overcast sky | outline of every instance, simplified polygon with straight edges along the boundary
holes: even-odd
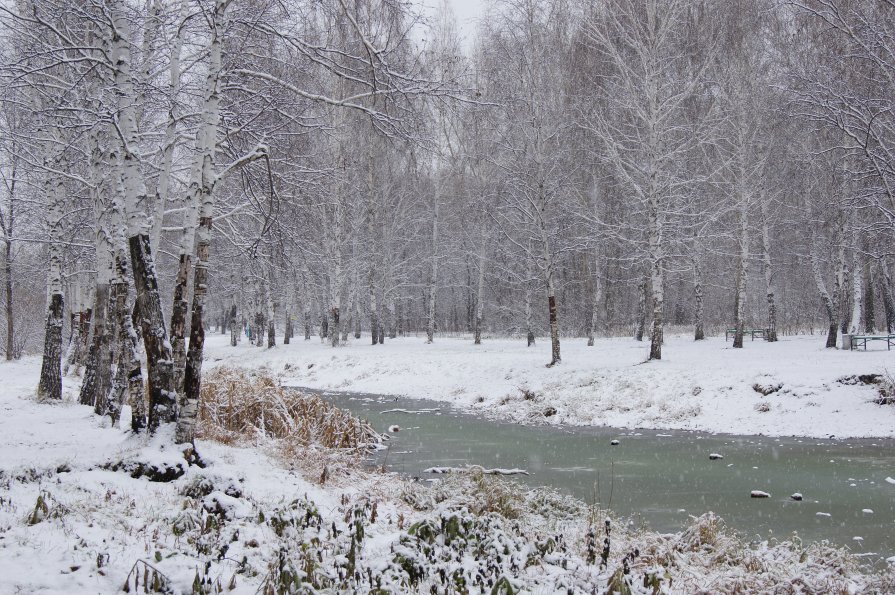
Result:
[[[475,30],[477,20],[482,16],[487,3],[483,0],[446,0],[452,8],[456,16],[461,33],[464,38],[464,45],[468,48]],[[435,9],[441,4],[441,0],[418,0],[425,6],[430,13],[434,13]]]

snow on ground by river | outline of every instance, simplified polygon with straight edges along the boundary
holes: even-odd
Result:
[[[197,443],[207,468],[190,467],[185,476],[171,483],[158,483],[103,468],[106,464],[135,457],[142,461],[182,460],[181,452],[159,440],[151,442],[111,426],[108,419],[95,416],[91,407],[76,404],[80,378],[64,377],[63,402],[38,404],[34,399],[40,368],[40,357],[28,357],[16,362],[0,362],[0,593],[119,593],[136,561],[146,561],[170,580],[174,593],[190,593],[196,576],[235,585],[233,593],[256,594],[281,543],[269,525],[258,520],[306,498],[312,502],[328,526],[336,522],[343,530],[345,509],[367,498],[378,500],[381,521],[367,529],[371,533],[365,554],[378,560],[388,556],[388,547],[399,532],[393,520],[409,509],[391,494],[398,482],[391,476],[348,471],[350,476],[333,477],[324,487],[307,479],[258,448],[236,448],[205,441]],[[214,490],[204,498],[186,492],[200,481]],[[208,516],[224,518],[208,530]],[[222,547],[227,556],[217,556]]]
[[[565,339],[562,343],[562,364],[548,369],[549,343],[545,340],[528,349],[523,340],[491,339],[476,347],[470,339],[437,337],[433,345],[418,337],[398,338],[373,347],[366,336],[336,349],[315,338],[307,342],[298,337],[271,350],[249,345],[245,338],[236,348],[229,346],[228,337],[213,334],[207,342],[207,354],[213,365],[267,366],[288,384],[316,389],[377,393],[444,400],[475,412],[517,421],[647,428],[687,429],[741,434],[794,435],[817,437],[895,437],[895,407],[874,404],[875,387],[840,382],[840,378],[862,374],[895,372],[895,352],[882,349],[852,352],[824,349],[822,335],[785,337],[776,343],[746,340],[744,349],[734,349],[720,337],[694,343],[689,337],[667,336],[662,361],[645,363],[648,345],[625,338],[598,339],[592,348],[582,339]],[[755,388],[774,389],[780,388],[765,396]]]
[[[812,592],[887,592],[895,580],[893,573],[871,573],[843,550],[791,542],[750,544],[726,532],[717,518],[708,513],[677,534],[659,535],[614,522],[606,565],[598,563],[604,531],[601,519],[591,539],[588,519],[603,514],[553,492],[527,491],[486,478],[450,478],[429,488],[390,475],[344,468],[321,485],[288,459],[268,456],[266,446],[238,448],[200,440],[197,445],[207,467],[190,467],[182,478],[160,484],[104,464],[125,459],[174,462],[181,455],[165,438],[150,440],[113,427],[76,402],[78,379],[66,378],[63,403],[37,403],[33,397],[41,362],[36,356],[18,362],[0,364],[0,559],[0,593],[61,594],[143,592],[148,578],[152,592],[253,594],[288,588],[301,579],[303,592],[429,592],[457,581],[472,593],[490,592],[501,584],[518,592],[603,592],[623,580],[631,592],[683,593],[713,591],[764,592],[783,584]],[[320,458],[319,449],[304,458]]]

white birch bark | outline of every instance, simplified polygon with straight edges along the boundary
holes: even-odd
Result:
[[[854,335],[862,332],[862,323],[864,299],[863,274],[864,266],[859,249],[853,239],[852,244],[852,308],[849,326],[849,333]]]
[[[433,194],[431,213],[431,231],[430,274],[428,282],[427,327],[427,343],[431,344],[434,340],[435,329],[436,325],[436,304],[438,275],[439,255],[438,251],[439,241],[439,214],[440,192],[439,180],[436,180],[436,188]]]
[[[133,75],[129,42],[130,26],[124,15],[125,9],[123,0],[113,0],[109,6],[113,28],[110,46],[114,66],[114,82],[118,100],[117,124],[121,142],[122,182],[128,239],[131,255],[134,281],[137,294],[137,307],[140,317],[147,361],[150,406],[148,420],[150,432],[154,432],[160,424],[174,422],[176,397],[174,389],[171,349],[162,311],[156,271],[150,244],[151,220],[147,215],[148,197],[140,166]]]

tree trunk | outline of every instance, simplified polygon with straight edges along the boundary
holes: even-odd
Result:
[[[312,330],[311,319],[311,315],[309,306],[306,306],[304,310],[303,316],[304,320],[304,338],[306,341],[311,339]]]
[[[748,218],[745,203],[740,207],[739,220],[739,256],[736,281],[734,323],[736,328],[733,344],[733,348],[742,348],[745,325],[746,291],[749,252],[748,239]]]
[[[165,327],[155,268],[148,235],[139,234],[128,238],[136,293],[136,305],[139,312],[147,362],[149,402],[148,421],[148,428],[151,434],[163,423],[172,423],[175,418],[175,397],[172,354]]]
[[[838,306],[827,290],[824,282],[821,267],[821,260],[818,250],[816,235],[812,228],[811,235],[810,258],[815,283],[828,317],[829,323],[829,328],[826,343],[826,348],[835,348],[837,344],[838,320]]]
[[[600,304],[603,298],[603,291],[602,278],[600,268],[600,263],[599,252],[597,251],[594,257],[594,270],[591,276],[593,286],[592,291],[593,302],[588,331],[588,346],[593,346],[595,343],[594,335],[599,323]]]
[[[239,339],[240,338],[241,326],[238,321],[238,314],[237,307],[235,304],[231,306],[230,315],[230,344],[232,347],[236,347]]]
[[[276,308],[272,293],[272,288],[270,282],[265,281],[265,292],[264,292],[266,304],[267,342],[267,348],[269,349],[275,347],[276,343],[275,334],[275,320]]]
[[[110,286],[106,283],[98,283],[94,293],[94,312],[92,324],[92,337],[79,396],[79,404],[94,406],[96,395],[107,390],[110,371],[110,365],[106,365],[106,356],[110,353],[106,333],[106,321],[110,295]]]
[[[525,303],[524,307],[525,323],[527,342],[528,347],[535,345],[535,337],[533,324],[532,301],[533,267],[533,258],[531,254],[531,244],[529,241],[529,249],[527,255],[527,278],[525,281]]]
[[[188,299],[188,284],[192,261],[192,242],[184,242],[183,250],[189,252],[180,252],[178,272],[175,279],[173,304],[170,322],[170,338],[173,361],[174,386],[179,395],[183,389],[184,374],[186,362],[186,346],[185,335],[187,311],[189,307]]]
[[[175,433],[175,440],[178,444],[193,443],[195,434],[195,426],[198,414],[201,386],[201,377],[205,338],[204,321],[204,313],[207,291],[207,278],[212,232],[212,219],[209,206],[206,202],[203,207],[199,222],[196,263],[194,269],[194,285],[191,316],[190,337],[184,379],[184,390],[181,398]]]
[[[638,303],[636,316],[634,337],[637,342],[642,342],[645,330],[647,313],[646,309],[646,305],[648,297],[648,281],[650,273],[648,271],[638,286]]]
[[[398,332],[398,316],[396,300],[395,298],[392,298],[389,303],[389,321],[390,325],[389,330],[389,338],[394,340],[397,336]]]
[[[774,342],[778,340],[777,333],[777,309],[776,302],[773,264],[771,258],[771,251],[769,227],[766,200],[762,196],[761,205],[762,227],[762,257],[765,281],[767,304],[768,327],[765,339],[770,342]]]
[[[694,341],[704,340],[704,322],[703,281],[701,255],[697,253],[698,248],[694,246],[693,266],[694,276]]]
[[[41,372],[37,393],[39,399],[60,400],[62,388],[61,377],[62,355],[62,335],[64,320],[64,307],[62,265],[63,213],[63,203],[65,191],[63,178],[48,173],[44,186],[49,203],[46,207],[47,234],[50,240],[48,248],[49,256],[47,279],[47,311],[45,325],[44,349]],[[45,164],[55,169],[61,169],[65,166],[60,153],[51,160],[48,155]]]
[[[864,259],[864,288],[864,307],[863,311],[864,317],[864,329],[867,334],[874,334],[876,331],[875,316],[875,292],[876,286],[872,268],[869,259]]]
[[[480,237],[480,244],[478,256],[478,273],[476,293],[475,313],[474,324],[474,344],[478,345],[481,344],[481,340],[483,321],[484,295],[485,268],[486,258],[485,250],[486,246],[486,235],[485,228],[483,225]]]
[[[837,236],[838,250],[836,280],[834,290],[838,312],[840,331],[845,334],[848,330],[849,317],[848,312],[848,292],[849,278],[846,254],[847,228],[847,223],[845,213],[840,210]]]
[[[61,400],[62,385],[61,380],[62,332],[63,322],[63,296],[61,292],[55,292],[50,295],[46,319],[44,348],[40,379],[38,389],[38,398],[42,400]]]
[[[112,286],[112,298],[115,305],[116,326],[118,331],[116,354],[116,370],[112,393],[108,406],[108,412],[112,420],[113,426],[118,424],[122,405],[126,402],[131,405],[131,429],[136,433],[146,427],[143,377],[132,320],[127,302],[128,292],[128,284],[124,275],[121,282]]]
[[[13,309],[14,300],[13,279],[13,272],[12,241],[8,238],[5,242],[5,280],[6,302],[5,308],[6,320],[6,361],[17,359],[17,352],[15,344],[14,312]]]
[[[879,280],[881,287],[881,292],[886,319],[886,327],[887,333],[895,332],[895,288],[892,281],[887,263],[884,257],[879,259],[879,267],[880,271]]]
[[[849,325],[849,332],[852,334],[857,334],[861,332],[863,300],[863,274],[864,264],[857,246],[853,246],[852,285],[852,310]]]
[[[427,343],[431,344],[434,340],[436,321],[436,307],[438,264],[439,202],[440,202],[437,190],[433,197],[433,202],[431,248],[431,253],[430,276],[428,286],[427,329]]]
[[[664,298],[664,281],[661,226],[658,221],[658,199],[651,200],[650,217],[650,236],[649,240],[650,246],[652,305],[652,319],[650,331],[650,360],[661,360],[661,352],[664,336],[664,322],[663,318]]]

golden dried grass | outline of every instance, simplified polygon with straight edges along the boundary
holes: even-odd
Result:
[[[252,371],[220,366],[208,372],[203,378],[199,415],[198,437],[228,444],[242,444],[274,439],[279,440],[284,451],[294,453],[302,448],[321,446],[325,448],[361,452],[380,439],[369,423],[355,417],[349,412],[339,409],[315,395],[306,394],[280,386],[276,378],[264,371]]]

